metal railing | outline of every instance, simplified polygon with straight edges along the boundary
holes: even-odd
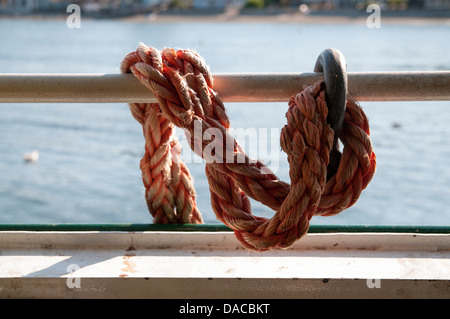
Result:
[[[0,103],[143,103],[156,102],[154,95],[131,74],[0,74]],[[352,97],[360,101],[415,101],[450,100],[450,71],[431,71],[429,72],[396,72],[348,73],[348,90]],[[322,73],[282,73],[278,74],[214,74],[214,88],[224,102],[287,102],[291,96],[303,89],[304,85],[311,85],[323,78]]]
[[[220,224],[130,224],[119,224],[0,224],[0,231],[28,231],[39,232],[66,231],[70,232],[77,231],[107,231],[130,232],[160,231],[183,232],[195,232],[199,231],[206,232],[233,232],[226,225]],[[310,225],[308,233],[399,233],[432,234],[450,234],[450,226],[433,226],[395,225]]]
[[[156,102],[154,95],[131,74],[0,74],[0,103],[143,103]],[[348,73],[348,92],[359,101],[443,101],[450,100],[450,71],[432,71],[428,72],[392,72]],[[284,73],[280,74],[214,74],[214,87],[224,102],[284,102],[307,85],[311,85],[324,77],[321,73]],[[223,224],[186,225],[125,224],[0,224],[0,231],[152,231],[232,231]],[[309,232],[325,233],[330,232],[385,232],[408,233],[450,233],[450,226],[411,226],[311,225]]]

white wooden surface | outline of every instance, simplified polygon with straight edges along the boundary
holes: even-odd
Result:
[[[0,298],[252,298],[450,298],[450,234],[341,233],[337,234],[309,234],[290,249],[261,253],[245,251],[230,232],[12,232],[0,232]]]

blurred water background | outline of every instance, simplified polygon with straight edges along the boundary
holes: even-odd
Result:
[[[128,53],[135,50],[140,42],[161,49],[165,47],[196,49],[205,59],[214,73],[276,72],[311,72],[318,56],[323,49],[332,47],[340,50],[346,58],[349,72],[392,71],[429,71],[450,69],[450,26],[435,24],[382,24],[380,29],[369,29],[365,23],[318,24],[282,23],[151,23],[102,20],[83,21],[80,29],[68,29],[65,20],[9,20],[0,18],[0,73],[118,73],[121,60]],[[139,165],[145,147],[141,126],[133,119],[126,104],[0,104],[0,223],[152,223],[145,203]],[[450,225],[450,102],[361,102],[370,121],[372,141],[379,161],[376,175],[355,206],[336,216],[313,218],[312,224],[419,225]],[[250,104],[226,104],[233,128],[282,128],[285,124],[286,103],[260,103]],[[218,223],[210,207],[210,198],[203,163],[189,163],[198,196],[198,204],[206,223]],[[288,166],[284,155],[276,145],[270,154],[281,159],[275,173],[283,180],[288,181]],[[252,201],[254,214],[269,217],[273,214],[270,209]],[[28,163],[23,160],[23,154],[37,149],[40,155],[38,163]]]

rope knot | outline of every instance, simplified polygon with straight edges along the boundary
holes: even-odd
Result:
[[[195,192],[192,179],[186,166],[179,158],[179,144],[173,135],[174,125],[184,129],[192,150],[206,160],[205,170],[211,194],[211,204],[218,220],[234,230],[237,239],[248,249],[262,251],[277,248],[288,248],[308,232],[310,219],[315,215],[330,216],[338,213],[354,204],[375,173],[376,159],[371,145],[368,121],[360,106],[350,96],[347,101],[344,124],[339,137],[343,144],[342,156],[336,173],[327,180],[327,169],[335,138],[333,130],[327,122],[328,109],[325,96],[325,86],[322,81],[308,87],[290,99],[286,113],[287,123],[282,129],[280,137],[281,146],[288,158],[290,184],[282,181],[262,162],[249,158],[241,146],[229,133],[230,123],[223,103],[213,88],[213,78],[204,60],[197,53],[187,50],[165,49],[161,52],[141,44],[136,51],[126,56],[122,62],[121,71],[125,73],[130,72],[152,91],[158,100],[158,104],[130,104],[131,113],[143,126],[146,146],[141,165],[148,207],[157,222],[201,223],[202,219],[195,203]],[[269,219],[252,215],[249,197],[275,210],[273,217]]]

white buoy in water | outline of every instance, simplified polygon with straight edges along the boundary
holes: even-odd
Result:
[[[26,162],[31,162],[35,163],[36,162],[39,160],[39,151],[35,150],[33,150],[33,151],[29,153],[25,153],[23,157]]]

